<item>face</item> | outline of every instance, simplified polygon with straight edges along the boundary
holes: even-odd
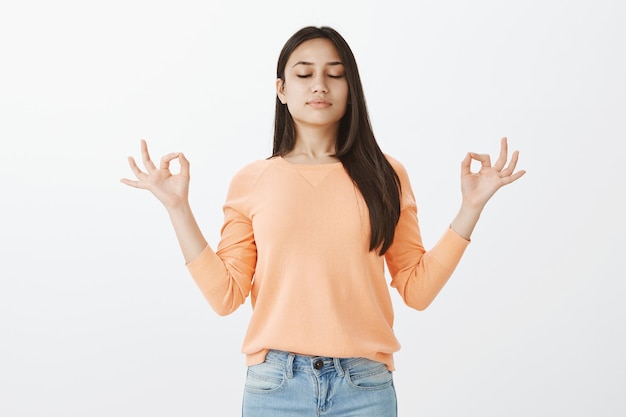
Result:
[[[281,102],[286,105],[297,126],[337,127],[346,110],[348,98],[348,86],[345,76],[345,70],[335,46],[330,40],[323,38],[318,38],[303,42],[293,52],[286,63],[284,80],[277,80],[277,93]]]

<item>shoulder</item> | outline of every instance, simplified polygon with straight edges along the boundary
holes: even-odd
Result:
[[[274,159],[265,159],[263,160],[259,160],[249,163],[238,170],[233,177],[231,182],[234,184],[248,184],[256,182],[257,179],[262,176],[265,171],[272,165],[274,164]]]
[[[404,165],[396,159],[386,154],[384,155],[398,176],[400,181],[401,195],[401,208],[404,209],[408,207],[415,207],[415,199],[408,174],[406,170]]]
[[[398,160],[391,156],[387,154],[384,154],[385,157],[390,164],[401,180],[408,179],[408,175],[405,166]]]
[[[246,165],[241,168],[235,173],[230,182],[228,193],[227,200],[232,201],[242,199],[247,200],[254,189],[259,180],[267,170],[273,164],[272,160],[257,160]]]

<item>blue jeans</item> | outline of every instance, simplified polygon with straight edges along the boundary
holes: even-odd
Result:
[[[396,395],[391,372],[382,363],[363,358],[335,358],[297,355],[282,351],[270,350],[264,363],[248,367],[243,400],[243,417],[339,417],[397,417]]]

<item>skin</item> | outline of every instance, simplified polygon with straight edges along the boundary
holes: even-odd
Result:
[[[285,80],[277,79],[276,84],[277,94],[281,102],[287,106],[294,121],[296,132],[295,148],[283,158],[294,163],[314,163],[337,162],[336,158],[332,156],[335,151],[335,143],[340,120],[345,113],[348,99],[348,85],[344,75],[344,68],[338,53],[332,42],[328,39],[321,38],[305,41],[294,50],[287,62],[285,70]]]
[[[288,106],[296,127],[296,142],[293,150],[283,158],[290,162],[301,164],[315,164],[338,162],[333,156],[339,123],[345,111],[348,99],[348,88],[338,54],[333,44],[327,39],[313,39],[303,43],[294,50],[287,63],[284,82],[280,79],[276,81],[277,94],[282,103]],[[197,257],[208,245],[196,221],[188,201],[190,174],[190,163],[182,153],[172,153],[162,156],[158,168],[150,157],[146,141],[141,140],[141,155],[145,171],[140,169],[132,156],[128,158],[130,167],[137,180],[122,178],[121,182],[132,187],[149,190],[163,205],[168,212],[186,263]],[[517,180],[525,174],[524,170],[515,171],[519,155],[518,151],[513,152],[509,161],[507,138],[501,138],[499,157],[492,166],[489,154],[468,153],[461,163],[461,181],[462,203],[456,216],[449,226],[463,238],[469,240],[486,204],[500,188]],[[180,169],[178,173],[171,173],[170,162],[179,159]],[[479,161],[482,165],[478,172],[471,172],[471,160]]]
[[[514,151],[508,164],[508,147],[507,138],[505,137],[501,139],[500,155],[492,167],[490,156],[486,154],[468,153],[461,163],[461,181],[462,201],[461,206],[450,227],[462,237],[469,240],[474,229],[486,204],[500,188],[517,180],[525,174],[525,170],[515,171],[519,155],[519,151]],[[473,173],[470,168],[472,159],[481,162],[480,171]]]

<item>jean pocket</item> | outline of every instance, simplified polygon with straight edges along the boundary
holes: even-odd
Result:
[[[359,361],[345,370],[345,376],[349,385],[353,388],[360,390],[377,390],[386,388],[392,385],[393,381],[393,373],[387,369],[385,364],[367,359],[363,359],[362,361]]]
[[[282,387],[285,380],[284,366],[279,365],[266,362],[248,367],[247,375],[245,383],[245,391],[257,393],[270,393]]]

